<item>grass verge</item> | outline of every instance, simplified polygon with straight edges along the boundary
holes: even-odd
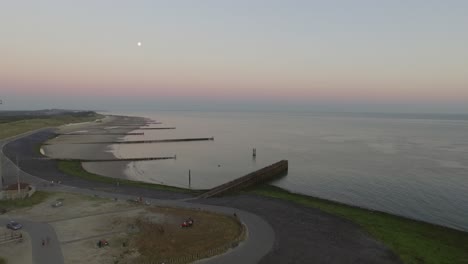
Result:
[[[49,127],[53,127],[62,125],[70,123],[76,123],[93,121],[97,119],[104,117],[98,114],[95,114],[91,116],[81,116],[63,115],[55,116],[48,118],[27,119],[11,122],[4,123],[0,123],[0,139],[2,139],[18,135],[26,132],[31,131],[42,128]]]
[[[397,216],[386,213],[373,211],[326,200],[289,192],[280,188],[268,185],[264,185],[252,190],[253,193],[264,196],[277,198],[316,208],[328,213],[351,220],[359,225],[374,237],[381,241],[391,248],[394,252],[400,256],[404,263],[445,263],[449,264],[462,263],[468,263],[468,233],[440,226],[434,225]]]
[[[73,176],[82,178],[87,180],[106,183],[112,184],[116,185],[118,181],[118,184],[124,186],[128,186],[160,190],[176,192],[197,194],[201,191],[181,188],[163,185],[142,182],[138,181],[134,181],[125,179],[118,179],[95,174],[88,172],[82,167],[81,162],[77,161],[58,161],[58,169],[64,173]]]
[[[9,200],[0,200],[0,208],[5,209],[9,211],[14,209],[26,207],[30,207],[38,204],[44,201],[48,198],[50,194],[45,192],[40,191],[36,191],[31,197],[23,199]]]

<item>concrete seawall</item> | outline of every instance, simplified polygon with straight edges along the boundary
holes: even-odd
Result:
[[[162,124],[161,122],[141,123],[124,123],[114,122],[111,124],[118,126],[130,126],[130,127],[134,126],[138,126],[153,125],[158,125]]]
[[[176,127],[139,127],[141,128],[137,128],[137,130],[161,130],[176,129]]]
[[[240,190],[254,185],[260,183],[264,182],[269,181],[277,177],[282,175],[288,171],[288,160],[282,160],[280,161],[256,171],[239,178],[216,187],[202,194],[197,198],[207,198],[215,196],[220,196],[227,193]]]
[[[104,136],[111,135],[125,136],[134,135],[144,135],[144,132],[131,132],[127,133],[58,133],[55,135],[60,136],[77,136],[75,135],[87,136],[100,135]]]

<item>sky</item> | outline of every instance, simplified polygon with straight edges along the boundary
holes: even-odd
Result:
[[[385,1],[365,0],[342,1],[216,0],[183,1],[65,0],[0,1],[0,99],[3,103],[0,110],[37,108],[112,109],[188,108],[193,107],[236,108],[261,106],[352,111],[468,112],[468,1],[398,0]]]

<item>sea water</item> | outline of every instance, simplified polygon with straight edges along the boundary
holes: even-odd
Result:
[[[291,191],[400,215],[460,229],[468,230],[468,120],[463,116],[450,117],[435,115],[374,115],[315,113],[215,112],[175,112],[118,113],[123,114],[148,117],[164,124],[151,126],[175,126],[176,130],[144,130],[145,136],[127,136],[125,140],[214,137],[214,141],[181,142],[148,144],[125,144],[111,146],[115,155],[124,158],[151,156],[176,156],[176,159],[168,160],[133,162],[128,165],[125,174],[127,178],[188,188],[190,171],[190,188],[205,189],[213,187],[283,159],[289,160],[289,170],[287,175],[273,184]],[[256,149],[256,158],[252,154],[252,148]]]

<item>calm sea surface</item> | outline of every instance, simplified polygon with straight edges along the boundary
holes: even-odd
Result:
[[[157,112],[153,113],[115,113],[148,117],[163,122],[163,126],[176,126],[177,130],[145,130],[145,139],[185,138],[190,137],[215,137],[214,141],[147,144],[112,145],[113,152],[119,157],[164,156],[178,155],[176,160],[132,162],[125,172],[128,178],[183,187],[188,187],[188,171],[191,170],[191,188],[209,188],[246,174],[282,159],[289,159],[289,173],[274,184],[292,191],[410,217],[461,229],[468,230],[468,121],[442,119],[436,115],[432,120],[430,116],[380,115],[370,115],[366,116],[310,113],[212,112]],[[127,136],[126,140],[141,140],[143,136]],[[257,159],[252,158],[252,148],[257,148]]]

